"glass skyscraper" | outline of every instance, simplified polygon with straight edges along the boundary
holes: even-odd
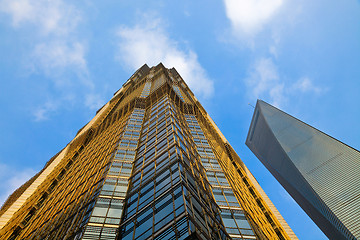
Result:
[[[161,64],[151,68],[145,64],[131,76],[109,102],[99,109],[95,117],[79,131],[74,139],[47,163],[44,169],[13,193],[4,204],[0,212],[0,239],[205,239],[296,239],[295,235],[278,212],[246,167],[218,129],[181,77],[174,68],[168,69]]]
[[[360,239],[360,152],[297,119],[258,99],[246,143],[247,145],[266,167],[304,210],[330,239]]]

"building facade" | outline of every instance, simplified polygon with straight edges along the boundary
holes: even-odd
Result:
[[[161,64],[150,69],[146,64],[133,74],[107,104],[97,111],[96,116],[78,132],[75,138],[46,164],[45,168],[13,193],[2,207],[0,222],[0,238],[12,240],[17,239],[224,239],[296,239],[295,235],[269,200],[256,181],[218,129],[176,70],[166,68]]]
[[[320,228],[330,239],[360,239],[360,152],[289,115],[258,99],[247,138],[246,144],[265,166]]]

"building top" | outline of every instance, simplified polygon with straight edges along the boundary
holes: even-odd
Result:
[[[115,196],[114,202],[126,205],[129,198],[125,187],[131,185],[141,173],[147,174],[152,165],[158,175],[162,175],[162,167],[180,160],[186,169],[191,165],[189,174],[200,184],[193,184],[210,196],[209,201],[200,201],[201,205],[213,204],[215,199],[220,204],[205,211],[218,211],[219,207],[223,209],[224,224],[218,220],[219,214],[211,215],[221,228],[239,232],[226,233],[223,237],[245,235],[262,239],[296,239],[296,237],[251,174],[184,81],[174,68],[168,69],[161,64],[150,68],[146,64],[136,71],[114,95],[111,100],[98,110],[94,118],[79,131],[73,140],[50,161],[39,174],[21,188],[8,203],[0,218],[0,236],[8,236],[12,239],[24,237],[40,233],[44,236],[52,231],[60,236],[64,225],[62,221],[71,219],[72,230],[65,231],[67,235],[76,233],[81,234],[85,225],[85,219],[89,220],[89,215],[82,211],[85,207],[90,214],[98,197],[96,189],[104,184],[104,188],[110,188],[103,180],[107,173],[118,169],[119,162],[114,158],[125,155],[119,141],[124,137],[130,146],[128,138],[132,138],[131,143],[135,148],[125,150],[133,160],[126,160],[123,166],[135,163],[144,157],[144,166],[140,164],[127,169],[129,185],[123,184],[113,191],[121,190],[121,196]],[[100,227],[96,221],[101,221],[96,217],[91,219],[88,226],[102,228],[113,231],[127,226],[137,215],[120,223],[121,213],[110,217],[109,221],[118,221],[118,225],[114,224],[109,227],[110,222]],[[170,154],[167,160],[159,159],[163,150]],[[33,224],[33,220],[42,225],[41,230]],[[132,191],[136,189],[142,186],[134,183]],[[210,182],[215,186],[213,193],[209,186]],[[154,134],[160,138],[156,146]],[[68,197],[64,198],[57,194],[60,192]],[[109,166],[114,163],[114,168],[110,171]],[[93,186],[92,191],[85,187]],[[198,199],[204,196],[200,196],[192,195]],[[48,211],[55,215],[47,215]],[[113,176],[108,181],[114,181]],[[120,211],[115,208],[110,211]],[[164,137],[167,142],[163,145]],[[122,182],[126,178],[120,177]],[[186,190],[181,194],[188,194]],[[95,215],[100,213],[94,210]],[[192,197],[190,201],[196,201]]]
[[[323,231],[328,236],[334,236],[335,232],[343,232],[344,235],[360,237],[360,215],[358,211],[360,207],[360,152],[311,126],[272,106],[263,101],[258,100],[246,142],[249,147],[299,204]]]

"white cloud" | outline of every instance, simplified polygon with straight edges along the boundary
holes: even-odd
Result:
[[[87,94],[85,97],[85,104],[88,108],[92,110],[96,110],[103,106],[105,102],[104,101],[102,97],[98,94]]]
[[[255,34],[262,29],[264,25],[268,23],[275,14],[283,4],[283,0],[224,0],[225,7],[227,16],[231,22],[233,30],[236,34],[242,34],[251,35]]]
[[[32,33],[29,37],[30,42],[33,46],[30,55],[30,64],[32,69],[42,71],[49,76],[56,78],[60,72],[69,71],[75,71],[79,73],[87,73],[87,66],[85,58],[85,48],[83,43],[77,39],[77,29],[78,25],[81,20],[81,13],[73,6],[61,0],[39,0],[35,1],[27,0],[4,0],[0,2],[0,11],[9,15],[12,20],[12,24],[17,30],[27,29],[31,29]]]
[[[284,90],[284,83],[280,81],[280,80],[277,68],[273,62],[270,58],[261,58],[253,65],[248,78],[246,78],[245,82],[248,88],[248,95],[252,98],[269,98],[272,104],[279,107],[286,101]]]
[[[293,84],[293,88],[296,92],[297,90],[303,93],[308,92],[310,92],[318,95],[323,93],[328,90],[326,89],[328,88],[322,88],[314,85],[314,84],[311,79],[310,79],[307,77],[302,77],[304,78],[300,78],[297,82]]]
[[[42,34],[66,35],[76,28],[77,24],[81,19],[79,12],[76,8],[69,4],[64,3],[62,0],[39,0],[35,1],[27,0],[2,0],[0,3],[0,11],[7,13],[11,17],[13,26],[18,27],[28,24],[35,26]]]
[[[35,121],[40,121],[47,120],[51,114],[53,112],[77,99],[85,99],[84,105],[92,109],[100,100],[94,99],[90,101],[87,95],[91,91],[94,95],[95,85],[91,79],[86,60],[87,42],[80,34],[79,25],[83,20],[82,12],[77,9],[71,2],[62,0],[38,0],[34,1],[30,0],[0,0],[0,13],[4,13],[9,17],[11,26],[27,39],[26,43],[29,47],[28,51],[24,52],[25,62],[25,69],[29,69],[31,74],[35,73],[43,76],[47,80],[51,81],[47,93],[46,89],[41,93],[54,100],[56,95],[56,101],[47,101],[32,111]],[[56,86],[53,89],[51,85]],[[73,95],[72,99],[68,98]]]
[[[47,120],[49,117],[50,113],[56,111],[57,107],[58,109],[58,104],[52,101],[47,101],[43,106],[39,107],[33,111],[33,115],[35,119],[36,122]]]
[[[273,105],[279,107],[283,105],[287,100],[287,98],[285,94],[285,84],[280,82],[276,84],[271,88],[269,90],[269,95]]]
[[[77,76],[81,83],[88,87],[93,88],[93,84],[88,78],[88,72],[87,65],[85,57],[85,52],[84,45],[77,41],[73,41],[67,42],[67,40],[59,39],[38,43],[35,47],[30,58],[34,60],[32,63],[31,67],[36,70],[36,69],[40,70],[50,77],[53,77],[56,84],[60,86],[64,84],[65,78],[60,77],[66,72],[74,72]]]
[[[34,1],[28,0],[0,0],[0,11],[8,15],[11,19],[12,24],[16,30],[20,31],[24,30],[31,31],[31,35],[26,35],[27,41],[32,47],[29,51],[29,64],[33,70],[39,70],[54,78],[58,77],[59,73],[70,70],[87,74],[87,66],[85,58],[85,48],[83,43],[77,39],[77,28],[79,23],[82,19],[81,14],[74,6],[61,0],[38,0]]]
[[[28,180],[36,174],[36,170],[28,168],[20,170],[20,171],[8,165],[0,163],[0,182],[1,180],[0,190],[1,194],[0,195],[0,207],[5,202],[9,195]]]
[[[277,67],[271,58],[259,58],[251,67],[248,76],[245,80],[247,87],[247,94],[250,99],[258,99],[260,98],[269,101],[273,105],[280,107],[284,106],[289,99],[296,94],[297,97],[310,93],[316,96],[321,94],[327,91],[327,88],[323,88],[316,86],[310,78],[306,77],[301,77],[297,82],[289,81],[284,81],[280,75]]]
[[[62,68],[68,65],[74,65],[82,69],[86,69],[86,61],[84,58],[84,49],[83,45],[78,42],[73,42],[70,46],[63,42],[50,42],[48,43],[44,43],[38,44],[35,48],[34,53],[34,57],[38,58],[41,65],[48,71],[57,68]]]
[[[276,59],[278,55],[278,54],[276,46],[273,45],[269,47],[269,53],[275,57]]]
[[[198,61],[196,53],[191,50],[184,51],[180,49],[178,42],[170,38],[169,37],[164,28],[160,19],[156,18],[146,18],[144,22],[143,20],[133,27],[128,27],[124,26],[119,28],[117,32],[118,39],[119,41],[117,59],[130,67],[132,71],[146,63],[151,66],[156,65],[161,62],[168,68],[175,67],[180,74],[189,86],[194,92],[202,97],[210,97],[213,93],[213,83],[206,75],[206,73]]]

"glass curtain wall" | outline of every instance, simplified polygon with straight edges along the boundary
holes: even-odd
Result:
[[[210,145],[195,116],[191,115],[185,115],[187,123],[198,153],[200,156],[201,162],[206,171],[207,178],[212,188],[212,192],[217,203],[221,209],[221,216],[227,232],[233,239],[256,239],[255,235],[246,218],[244,213],[239,204],[226,178],[224,173],[221,168],[211,146]]]
[[[206,178],[205,172],[194,145],[189,141],[190,135],[184,116],[166,95],[147,109],[136,156],[133,166],[133,171],[129,183],[129,189],[126,196],[123,217],[120,232],[120,239],[145,239],[151,236],[155,239],[184,239],[193,234],[200,239],[229,239],[220,220],[220,210],[215,202],[211,193],[211,187]]]

